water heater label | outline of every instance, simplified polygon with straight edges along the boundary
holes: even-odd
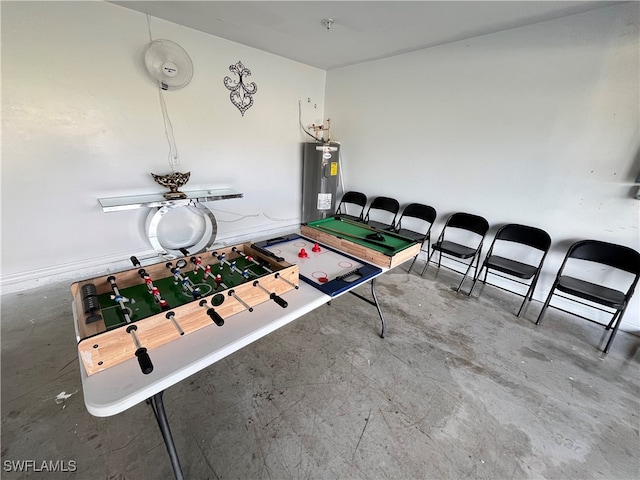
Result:
[[[330,169],[330,175],[332,176],[336,176],[338,173],[338,162],[331,162]]]
[[[332,194],[330,193],[320,193],[318,194],[317,203],[317,209],[320,210],[330,210],[331,208],[331,204]]]

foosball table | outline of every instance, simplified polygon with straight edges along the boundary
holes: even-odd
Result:
[[[298,267],[259,252],[248,243],[224,248],[196,256],[179,258],[171,262],[161,263],[141,268],[134,256],[131,261],[139,267],[114,274],[74,283],[71,288],[74,300],[79,356],[88,375],[92,375],[136,356],[142,371],[146,375],[153,371],[153,363],[149,351],[212,324],[222,327],[226,319],[244,310],[252,313],[259,304],[271,300],[284,309],[289,304],[281,295],[298,287]]]

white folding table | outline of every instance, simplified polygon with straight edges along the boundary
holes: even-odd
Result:
[[[219,327],[213,323],[193,333],[149,351],[155,369],[149,374],[143,375],[136,357],[90,376],[86,372],[81,361],[80,367],[85,404],[89,412],[95,416],[104,417],[118,414],[143,401],[151,404],[168,451],[176,479],[183,479],[181,467],[168,423],[162,399],[163,391],[240,349],[344,294],[349,292],[376,307],[382,324],[381,337],[385,334],[385,321],[375,293],[375,278],[369,280],[373,301],[351,290],[332,297],[301,281],[298,289],[283,294],[283,298],[289,303],[286,309],[272,302],[265,302],[250,312],[244,311],[225,319],[225,326]],[[389,269],[383,269],[378,276]]]

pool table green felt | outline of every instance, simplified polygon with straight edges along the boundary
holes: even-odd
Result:
[[[345,239],[387,255],[394,255],[415,244],[415,240],[391,232],[375,229],[365,224],[355,222],[339,217],[331,217],[324,219],[308,222],[307,226],[323,231],[332,235],[339,236],[343,234]],[[377,232],[382,236],[383,240],[366,238],[367,236]]]

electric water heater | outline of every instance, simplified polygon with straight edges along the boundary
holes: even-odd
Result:
[[[336,196],[338,187],[339,171],[339,143],[329,142],[327,143],[304,143],[302,154],[303,165],[302,170],[302,223],[325,218],[334,214],[336,207]]]

